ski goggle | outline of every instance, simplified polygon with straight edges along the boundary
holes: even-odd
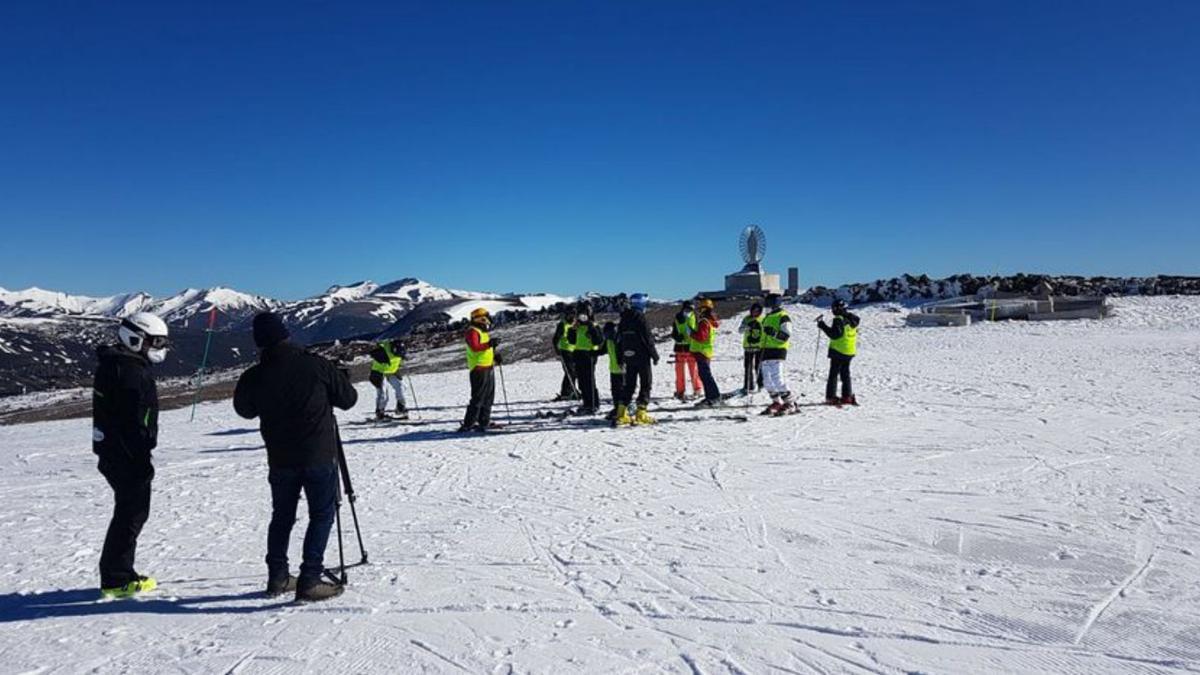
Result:
[[[149,349],[166,349],[172,344],[167,336],[146,336],[144,340]]]

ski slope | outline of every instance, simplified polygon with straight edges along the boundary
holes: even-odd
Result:
[[[961,329],[910,329],[887,307],[865,310],[855,371],[860,409],[808,407],[799,416],[738,422],[660,402],[657,415],[672,418],[652,428],[612,430],[581,420],[533,420],[557,386],[558,365],[511,364],[504,372],[514,424],[502,435],[461,437],[453,433],[466,398],[465,372],[413,377],[427,426],[381,428],[349,424],[368,416],[374,398],[363,384],[359,407],[341,418],[370,565],[350,571],[351,588],[335,602],[304,606],[261,597],[269,503],[265,457],[255,425],[236,418],[228,401],[202,405],[193,424],[185,410],[164,413],[151,518],[140,542],[139,569],[159,577],[161,590],[139,601],[96,603],[95,570],[110,505],[109,489],[95,471],[86,419],[0,428],[0,668],[3,672],[380,673],[420,672],[535,673],[607,672],[729,673],[1200,672],[1200,389],[1200,300],[1169,297],[1116,300],[1116,316],[1105,322],[983,324]],[[823,375],[809,382],[815,331],[796,340],[788,375],[811,402],[821,397]],[[731,319],[719,339],[718,380],[731,390],[740,377],[740,354]],[[670,394],[668,365],[656,369],[658,396]],[[796,324],[807,329],[816,310],[797,309]],[[293,565],[298,564],[303,518],[293,536]],[[348,559],[358,559],[352,537],[347,538]]]

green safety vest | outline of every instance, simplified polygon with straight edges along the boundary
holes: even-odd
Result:
[[[856,353],[856,345],[857,331],[856,327],[850,325],[847,321],[843,320],[843,332],[842,337],[830,341],[830,348],[839,353],[848,356],[854,356]]]
[[[748,316],[748,320],[750,323],[743,337],[743,348],[749,351],[757,350],[763,347],[764,341],[763,327],[764,323],[761,317]]]
[[[385,364],[372,360],[372,365],[371,370],[384,375],[391,375],[397,373],[402,365],[403,359],[392,351],[391,345],[390,341],[385,341],[379,344],[384,350],[389,362]]]
[[[690,312],[684,321],[676,321],[674,325],[678,336],[675,342],[680,345],[686,344],[690,344],[690,334],[697,326],[697,320],[695,312]]]
[[[590,352],[597,351],[597,345],[592,342],[588,328],[592,325],[589,323],[576,323],[574,330],[574,334],[572,344],[572,351],[577,351]]]
[[[610,374],[622,374],[624,371],[623,367],[618,362],[618,353],[616,341],[608,338],[605,345],[607,351],[609,366],[609,370]]]
[[[481,345],[482,344],[488,345],[486,349],[478,352],[472,350],[469,343],[466,346],[466,353],[468,369],[473,370],[478,367],[491,367],[494,363],[494,350],[490,345],[491,343],[489,334],[476,326],[471,326],[469,330],[475,330],[479,335]]]
[[[716,327],[709,321],[709,332],[707,340],[703,341],[697,340],[689,333],[689,350],[693,353],[699,353],[711,360],[713,356],[716,332]]]
[[[571,344],[569,331],[571,327],[570,323],[564,320],[561,320],[559,326],[563,329],[557,345],[558,350],[564,352],[572,352],[575,348],[573,344]]]
[[[766,316],[763,321],[763,326],[773,328],[777,333],[782,326],[784,319],[790,317],[785,310],[779,309]],[[785,350],[789,348],[790,344],[790,338],[786,340],[782,340],[775,336],[768,335],[764,333],[762,341],[762,345],[764,349],[773,350]]]

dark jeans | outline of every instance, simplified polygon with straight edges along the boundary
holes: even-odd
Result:
[[[288,550],[291,531],[296,519],[299,498],[302,490],[308,505],[308,524],[303,543],[303,559],[298,580],[298,587],[308,587],[319,582],[324,570],[323,557],[336,514],[339,476],[336,461],[300,467],[272,467],[269,472],[273,510],[268,532],[268,552],[266,558],[269,575],[273,578],[285,577],[289,572]]]
[[[583,352],[574,352],[574,367],[576,380],[582,399],[582,407],[591,410],[596,410],[599,406],[599,393],[595,378],[595,371],[596,357],[595,353]]]
[[[560,398],[578,398],[579,396],[576,385],[576,379],[573,360],[572,353],[568,352],[559,352],[559,358],[563,368],[563,377],[560,389]]]
[[[710,359],[699,353],[694,353],[700,376],[704,389],[706,401],[715,401],[720,400],[721,394],[712,372]]]
[[[762,388],[763,384],[763,378],[761,370],[762,355],[762,351],[746,351],[744,354],[744,382],[743,389],[747,392],[751,392]]]
[[[495,377],[493,368],[478,368],[470,372],[471,397],[466,412],[463,423],[464,427],[486,427],[490,424],[495,392]]]
[[[101,588],[117,588],[139,578],[134,568],[137,540],[149,514],[151,494],[151,484],[154,474],[153,466],[148,463],[142,466],[100,460],[99,469],[113,490],[114,496],[114,509],[107,531],[99,564]]]
[[[620,402],[627,406],[632,405],[634,390],[639,388],[637,402],[639,407],[648,406],[651,396],[653,373],[651,361],[627,361],[626,366],[626,373],[624,379],[624,386]]]
[[[853,357],[845,355],[833,351],[829,354],[830,366],[826,390],[826,399],[837,398],[837,383],[840,376],[842,385],[841,389],[842,397],[849,397],[853,395],[851,379],[850,364]]]

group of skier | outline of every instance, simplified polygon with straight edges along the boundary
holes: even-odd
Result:
[[[339,596],[343,588],[335,577],[326,582],[323,558],[339,502],[339,459],[341,448],[333,407],[348,411],[358,400],[347,371],[291,342],[288,330],[279,316],[266,311],[253,319],[253,335],[260,361],[242,374],[237,383],[232,404],[239,416],[258,419],[267,452],[272,509],[265,562],[268,568],[267,596],[293,592],[303,602]],[[139,313],[122,320],[116,345],[99,348],[93,395],[93,450],[99,459],[98,469],[114,491],[114,508],[100,560],[100,584],[103,597],[126,597],[155,588],[157,581],[134,570],[137,539],[148,516],[154,469],[151,456],[157,442],[159,406],[151,364],[163,362],[169,343],[167,324],[153,314]],[[580,301],[559,321],[552,339],[564,371],[558,398],[581,401],[575,414],[592,415],[599,413],[600,397],[594,371],[599,358],[607,357],[613,407],[607,416],[614,426],[649,425],[653,370],[661,359],[645,315],[649,297],[637,292],[619,307],[619,320],[597,327],[592,304]],[[778,295],[768,295],[764,304],[755,303],[741,325],[744,372],[742,394],[765,388],[772,401],[763,414],[784,415],[798,409],[784,378],[784,366],[793,335],[792,322]],[[721,324],[712,299],[684,301],[672,324],[676,398],[686,402],[688,379],[700,408],[717,407],[725,401],[712,372],[716,336]],[[472,311],[464,339],[471,394],[459,432],[489,431],[496,387],[494,370],[502,363],[498,339],[490,334],[492,317],[485,307]],[[825,403],[857,405],[851,386],[850,364],[855,354],[859,319],[840,301],[833,302],[831,325],[818,318],[817,326],[829,339],[829,372]],[[377,390],[375,417],[388,419],[389,389],[395,394],[395,416],[408,417],[401,372],[407,353],[403,340],[383,340],[372,349],[370,380]],[[286,552],[302,491],[310,513],[298,576],[291,575]]]

